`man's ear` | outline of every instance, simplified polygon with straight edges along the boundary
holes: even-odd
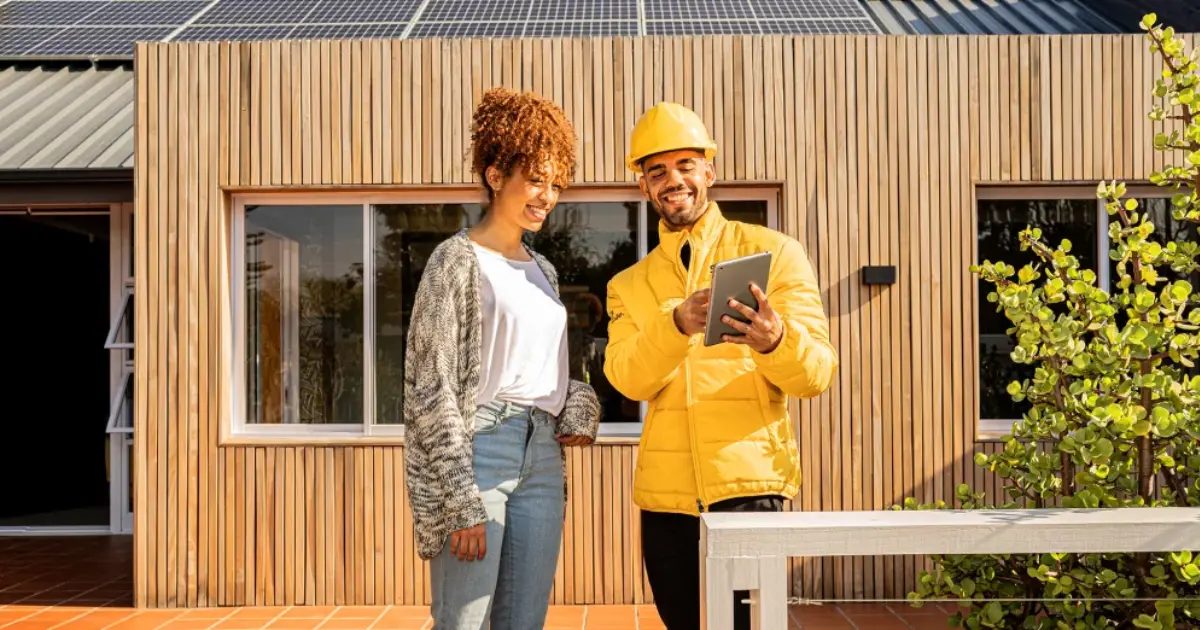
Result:
[[[649,201],[650,195],[649,190],[644,175],[638,175],[638,185],[644,197]]]
[[[711,161],[706,160],[704,161],[705,167],[705,177],[706,187],[710,188],[714,185],[716,180],[715,167]]]

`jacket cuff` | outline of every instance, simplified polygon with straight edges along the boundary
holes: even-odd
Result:
[[[674,319],[674,308],[684,301],[680,299],[673,299],[665,302],[660,306],[660,316],[652,320],[645,330],[646,338],[660,352],[667,356],[682,359],[687,355],[691,347],[703,337],[699,334],[690,336],[681,332],[676,325]]]
[[[807,330],[784,318],[782,322],[782,337],[774,350],[766,354],[752,352],[753,359],[761,366],[768,368],[779,366],[789,361],[795,360],[799,355],[801,346],[810,340]]]
[[[558,419],[558,435],[564,435],[585,436],[594,439],[598,432],[600,405],[597,395],[591,386],[581,381],[570,379],[565,405]]]
[[[446,504],[446,532],[448,536],[452,532],[470,528],[480,524],[486,523],[489,519],[486,509],[481,498],[476,494],[472,498],[453,504]]]

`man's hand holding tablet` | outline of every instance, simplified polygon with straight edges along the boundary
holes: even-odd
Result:
[[[763,252],[715,264],[705,329],[705,345],[713,345],[723,342],[747,345],[752,349],[763,354],[769,353],[777,347],[782,337],[783,326],[778,313],[773,310],[762,288],[766,286],[770,269],[771,252]]]

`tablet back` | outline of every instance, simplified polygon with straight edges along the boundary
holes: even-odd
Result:
[[[710,346],[722,343],[722,334],[741,335],[741,333],[722,321],[722,316],[727,315],[736,320],[746,322],[746,318],[739,312],[727,304],[730,298],[757,310],[757,301],[749,288],[752,281],[765,293],[769,290],[767,284],[772,256],[771,252],[767,251],[721,262],[714,266],[711,296],[705,334],[705,345]]]

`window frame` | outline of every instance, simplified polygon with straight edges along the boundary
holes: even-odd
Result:
[[[1013,185],[1009,186],[981,185],[976,188],[972,216],[976,238],[972,241],[973,260],[980,265],[978,246],[979,222],[979,202],[993,200],[1042,200],[1046,201],[1091,199],[1095,202],[1097,238],[1097,261],[1107,261],[1111,245],[1108,233],[1110,224],[1104,201],[1096,197],[1096,185],[1047,185],[1035,186]],[[987,297],[979,291],[978,277],[973,276],[972,291],[976,293],[973,303],[973,323],[975,330],[973,342],[976,348],[976,359],[972,368],[974,372],[976,435],[975,442],[1000,442],[1010,437],[1013,425],[1022,419],[981,418],[982,398],[982,386],[979,355],[982,333],[978,330],[981,304]],[[1128,184],[1125,198],[1160,198],[1169,199],[1173,194],[1171,190],[1148,184]],[[1109,265],[1102,263],[1096,271],[1098,286],[1106,288],[1111,292],[1112,286]]]
[[[228,445],[313,444],[403,444],[405,426],[375,424],[376,390],[374,369],[375,319],[375,282],[369,281],[364,284],[364,340],[363,345],[364,411],[361,423],[333,425],[277,424],[247,423],[245,379],[246,375],[245,266],[246,207],[262,205],[328,205],[361,206],[363,211],[363,275],[373,279],[375,271],[373,207],[379,205],[402,205],[482,203],[481,193],[477,187],[448,187],[442,188],[383,191],[339,191],[297,190],[229,192],[228,205],[230,209],[229,272],[226,276],[229,288],[222,347],[230,360],[223,374],[229,395],[224,418],[220,425],[220,444]],[[562,195],[558,203],[638,203],[638,228],[635,234],[637,261],[648,255],[648,231],[657,228],[657,221],[636,185],[571,186]],[[779,229],[780,186],[777,182],[727,184],[709,189],[712,201],[766,201],[768,227]],[[647,404],[642,401],[640,422],[606,422],[601,424],[596,443],[620,444],[637,442],[643,430]]]

